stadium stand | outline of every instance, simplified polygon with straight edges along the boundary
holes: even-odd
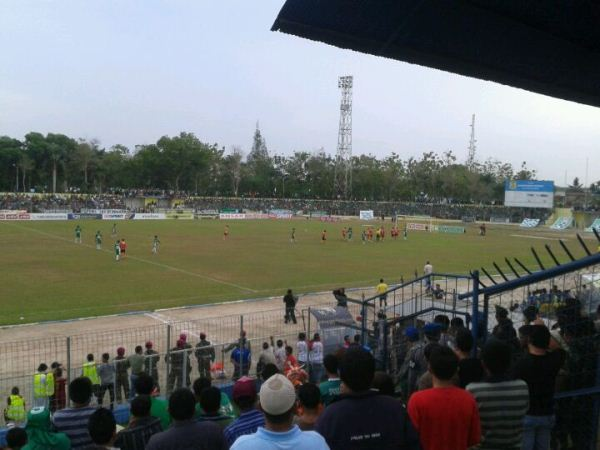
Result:
[[[600,232],[600,217],[598,218],[596,218],[590,226],[585,229],[586,232],[593,232],[594,229]]]
[[[550,227],[551,229],[556,230],[564,230],[573,226],[573,218],[571,217],[559,217]]]
[[[525,228],[534,228],[538,226],[540,222],[540,220],[539,219],[535,219],[525,218],[520,225],[520,227]]]

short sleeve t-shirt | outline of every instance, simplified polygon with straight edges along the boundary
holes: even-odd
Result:
[[[323,346],[322,342],[318,341],[316,341],[312,343],[312,347],[309,355],[310,361],[311,363],[318,364],[322,364],[323,362]]]
[[[341,380],[338,378],[334,378],[320,383],[319,387],[323,404],[326,406],[328,405],[340,396],[340,390]]]
[[[389,290],[389,288],[387,284],[385,283],[381,283],[376,286],[376,290],[377,294],[383,294]]]
[[[464,450],[480,442],[480,419],[477,404],[472,395],[464,390],[456,387],[445,387],[428,389],[414,393],[411,397],[408,404],[408,412],[414,426],[419,434],[423,450]]]
[[[308,347],[306,341],[298,341],[296,345],[297,347],[297,352],[298,358],[297,358],[300,363],[304,363],[304,362],[308,361]]]

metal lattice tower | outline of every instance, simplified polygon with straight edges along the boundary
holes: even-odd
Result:
[[[353,76],[341,76],[338,81],[338,86],[342,92],[340,107],[340,114],[338,140],[334,179],[334,195],[343,198],[347,198],[351,195],[352,189],[352,98]]]
[[[475,113],[472,116],[472,121],[470,126],[471,130],[470,139],[468,150],[469,150],[468,156],[466,164],[469,170],[473,170],[475,163],[476,148],[475,129]]]

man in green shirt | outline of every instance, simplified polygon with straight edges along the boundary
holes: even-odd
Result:
[[[75,229],[75,243],[81,243],[81,230],[82,232],[80,225],[77,225]]]
[[[152,395],[154,390],[154,380],[150,375],[143,373],[137,377],[135,388],[137,395],[147,395],[151,397],[151,404],[150,415],[159,418],[162,426],[163,430],[167,430],[171,423],[171,418],[168,409],[168,401],[164,399]]]
[[[102,240],[102,236],[100,231],[98,230],[95,236],[96,249],[99,250],[101,250]]]
[[[338,360],[336,356],[332,354],[325,356],[325,357],[323,362],[327,377],[327,381],[321,382],[319,386],[322,402],[326,407],[328,405],[340,396],[340,389],[341,381],[338,374]]]
[[[136,382],[139,376],[144,373],[144,366],[145,358],[143,354],[143,350],[142,346],[135,346],[135,353],[127,357],[128,362],[131,369],[130,380],[131,387],[130,394],[130,400],[134,397],[136,393]]]
[[[118,261],[119,261],[120,257],[120,242],[117,240],[114,246],[115,256],[115,260]]]
[[[198,378],[193,382],[192,388],[197,401],[196,408],[195,417],[198,418],[206,413],[200,402],[202,392],[206,389],[212,387],[211,380],[207,378]],[[237,412],[226,393],[220,390],[220,406],[218,409],[218,415],[227,417],[234,419],[238,416]]]

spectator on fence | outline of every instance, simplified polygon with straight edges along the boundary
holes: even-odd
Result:
[[[55,432],[52,431],[52,425],[50,417],[50,411],[46,408],[40,407],[36,407],[31,409],[27,415],[27,423],[25,427],[28,437],[28,443],[24,450],[67,450],[71,449],[71,443],[69,438],[65,433]]]
[[[298,340],[296,344],[297,361],[300,366],[304,369],[308,369],[308,344],[306,341],[306,333],[300,332],[298,335]]]
[[[88,432],[94,444],[85,448],[88,450],[100,450],[107,449],[112,450],[114,449],[113,444],[116,438],[116,422],[112,412],[104,408],[99,408],[89,417],[88,426]]]
[[[164,430],[161,424],[160,418],[151,415],[151,405],[152,407],[151,397],[147,395],[139,395],[132,400],[130,408],[130,419],[127,427],[118,433],[115,442],[115,447],[124,450],[144,450],[151,436]]]
[[[130,392],[128,369],[129,369],[129,362],[125,356],[125,348],[119,347],[117,350],[117,355],[114,359],[113,362],[115,366],[116,376],[115,391],[117,403],[121,403],[123,398],[128,399]],[[124,397],[121,397],[123,393]]]
[[[144,361],[144,372],[149,375],[153,378],[156,390],[160,392],[159,376],[158,371],[158,364],[160,360],[160,354],[155,350],[152,342],[148,340],[145,344],[146,349],[144,353],[145,360]]]
[[[554,422],[554,397],[556,377],[565,359],[565,352],[559,349],[552,352],[548,352],[550,340],[550,332],[544,325],[532,325],[528,343],[528,351],[517,362],[513,370],[514,378],[523,380],[527,383],[529,390],[529,408],[524,419],[523,440],[522,450],[529,450],[541,448],[549,448],[551,432]]]
[[[110,410],[114,410],[114,403],[115,395],[114,391],[115,379],[115,365],[109,362],[111,356],[107,353],[102,354],[102,363],[98,366],[97,370],[100,380],[100,385],[97,398],[100,406],[103,404],[103,400],[106,393],[108,390],[110,403]]]
[[[196,413],[200,412],[196,417],[198,421],[209,421],[215,423],[224,429],[231,423],[233,419],[231,416],[225,415],[221,412],[221,392],[218,388],[210,386],[202,389],[199,395],[195,391],[195,396],[197,400]]]
[[[63,378],[61,383],[58,378],[62,377],[62,366],[59,362],[55,361],[51,363],[50,368],[53,374],[54,380],[54,393],[49,398],[49,403],[50,411],[53,412],[57,410],[65,407],[63,399],[62,408],[58,408],[58,401],[57,397],[61,394],[59,392],[62,388],[63,397],[64,399],[65,385],[66,380]],[[60,375],[58,374],[60,370]]]
[[[224,432],[227,443],[231,446],[239,436],[255,433],[259,426],[265,426],[265,420],[263,414],[256,407],[257,396],[255,382],[251,379],[247,377],[242,377],[234,383],[233,392],[233,400],[240,412],[239,417],[226,427]]]
[[[195,397],[197,401],[196,406],[196,415],[197,417],[205,413],[200,403],[200,397],[203,390],[212,386],[212,382],[211,379],[201,377],[196,379],[193,384],[193,390]],[[234,408],[228,396],[224,391],[220,391],[220,405],[219,414],[232,418],[236,418],[236,413]]]
[[[150,412],[151,416],[159,418],[164,431],[171,425],[171,419],[168,410],[168,404],[167,400],[152,395],[154,390],[154,379],[146,374],[141,374],[136,381],[136,389],[137,395],[148,396],[151,402]]]
[[[184,342],[180,339],[176,341],[176,346],[172,348],[167,356],[170,367],[167,383],[167,393],[172,392],[174,387],[180,388],[183,387],[184,356]]]
[[[26,406],[24,398],[20,395],[19,388],[15,386],[11,389],[11,393],[7,400],[7,406],[4,412],[5,423],[8,424],[10,423],[14,425],[19,426],[25,421],[26,417]]]
[[[381,395],[370,389],[375,371],[375,361],[372,355],[359,348],[347,349],[342,357],[339,369],[342,382],[341,389],[342,393],[339,399],[325,408],[318,420],[315,428],[325,439],[332,450],[345,449],[377,449],[400,448],[410,450],[419,449],[418,437],[402,404],[389,396]]]
[[[410,348],[402,365],[399,372],[401,378],[407,375],[407,392],[403,395],[407,400],[413,392],[417,390],[418,382],[422,375],[427,372],[427,363],[424,351],[426,346],[431,343],[438,343],[441,335],[441,328],[439,324],[435,323],[428,323],[423,328],[424,340],[418,342]]]
[[[7,445],[6,450],[20,450],[24,448],[28,442],[28,437],[26,432],[23,428],[15,427],[8,430],[6,434],[6,441]]]
[[[445,297],[446,292],[442,289],[440,284],[436,282],[435,287],[433,290],[433,295],[434,299],[441,300],[443,300]]]
[[[82,367],[82,376],[87,378],[91,381],[93,394],[97,397],[99,405],[100,403],[100,399],[99,395],[100,389],[100,378],[98,374],[96,362],[94,360],[94,355],[90,353],[87,355],[86,360]]]
[[[529,393],[527,385],[522,379],[511,380],[508,375],[511,362],[511,348],[506,342],[495,339],[491,339],[484,347],[482,351],[482,360],[486,376],[484,380],[480,382],[469,383],[466,388],[475,398],[479,410],[481,426],[480,450],[493,450],[501,448],[512,449],[517,449],[521,447],[524,417],[529,405]]]
[[[254,434],[242,436],[232,445],[232,450],[274,449],[319,450],[330,450],[322,436],[312,431],[301,431],[293,422],[296,399],[294,387],[284,376],[277,374],[272,377],[263,384],[260,391],[260,405],[265,417],[265,425],[260,427]]]
[[[285,363],[286,355],[285,347],[284,344],[284,340],[278,339],[275,346],[273,342],[273,338],[271,335],[271,345],[274,349],[274,354],[276,362],[277,367],[280,372],[283,372]]]
[[[232,378],[234,381],[238,379],[243,376],[248,376],[250,370],[251,362],[251,354],[250,349],[244,346],[238,346],[232,351],[231,356],[231,361],[234,367],[233,377]]]
[[[80,377],[73,380],[69,385],[69,396],[73,406],[56,412],[53,417],[53,423],[56,430],[60,432],[64,432],[69,438],[74,450],[83,449],[92,443],[87,427],[89,418],[97,408],[89,406],[92,396],[93,390],[91,381],[86,377]]]
[[[181,449],[216,450],[224,450],[228,447],[224,438],[223,433],[219,426],[213,423],[207,422],[199,422],[193,419],[195,407],[195,397],[189,389],[179,388],[172,393],[169,399],[169,411],[173,421],[173,426],[167,430],[153,435],[146,446],[146,450],[177,450]]]
[[[324,366],[327,380],[320,383],[319,387],[323,404],[327,406],[340,396],[340,389],[341,381],[339,377],[338,370],[339,362],[337,357],[332,354],[327,354],[324,359]]]
[[[47,373],[48,367],[45,363],[41,363],[38,367],[37,373],[33,376],[33,406],[49,407],[49,398],[54,395],[54,377],[53,372]]]
[[[459,386],[464,389],[469,383],[481,381],[484,375],[484,372],[481,360],[476,357],[472,357],[472,354],[474,343],[473,337],[470,331],[466,329],[462,329],[457,332],[454,351],[459,360],[458,368]]]
[[[206,335],[204,332],[200,332],[200,341],[196,345],[195,356],[197,360],[198,366],[199,376],[201,377],[211,379],[211,365],[216,359],[214,347],[212,346],[211,342],[206,339]]]
[[[318,385],[321,381],[323,377],[324,371],[323,367],[324,351],[323,343],[321,341],[320,334],[316,332],[313,336],[313,340],[309,344],[309,359],[310,367],[309,378],[312,384]]]
[[[135,388],[135,382],[140,375],[144,373],[144,364],[145,358],[143,354],[143,349],[141,345],[136,346],[133,354],[127,357],[128,362],[131,369],[130,378],[130,400],[136,395]]]
[[[285,323],[292,322],[295,324],[297,324],[295,313],[295,309],[297,301],[297,297],[293,295],[292,290],[288,289],[284,297],[283,298],[283,302],[285,306],[285,312],[284,319]]]
[[[297,388],[297,394],[296,415],[293,422],[296,425],[303,431],[307,431],[314,430],[316,422],[323,410],[324,406],[321,400],[321,395],[319,387],[312,383],[305,383]]]
[[[337,302],[336,306],[341,307],[347,307],[348,302],[348,298],[345,292],[345,288],[341,288],[333,290],[333,294]]]
[[[476,402],[473,397],[462,389],[455,387],[452,380],[458,369],[458,358],[450,348],[443,346],[438,346],[432,350],[429,360],[428,371],[432,373],[433,383],[433,388],[417,392],[412,395],[408,403],[408,412],[413,424],[419,433],[423,450],[438,450],[444,448],[456,450],[464,450],[479,443],[480,439],[480,420]]]

